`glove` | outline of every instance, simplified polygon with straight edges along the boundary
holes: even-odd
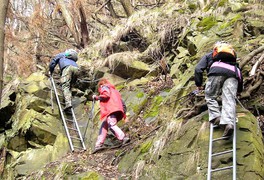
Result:
[[[197,86],[197,90],[199,90],[199,91],[204,89],[203,86],[199,86],[198,88]]]
[[[96,95],[92,95],[92,99],[95,100],[97,100],[97,96]]]
[[[200,90],[196,89],[197,90],[193,90],[190,94],[189,92],[189,96],[193,97],[191,96],[197,96],[195,95],[199,94]]]

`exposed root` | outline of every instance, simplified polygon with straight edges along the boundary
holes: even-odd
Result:
[[[264,45],[256,49],[250,53],[243,59],[242,60],[239,65],[242,69],[254,56],[263,51],[264,51]]]

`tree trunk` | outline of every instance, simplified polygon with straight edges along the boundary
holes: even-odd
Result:
[[[127,17],[131,16],[134,11],[134,10],[130,2],[130,0],[120,0],[120,2],[122,5],[124,9],[127,16]]]
[[[6,18],[7,12],[9,1],[10,0],[0,0],[0,5],[1,3],[0,10],[0,108],[1,106],[1,101],[3,85],[3,78],[4,70],[3,72],[4,58],[4,48],[5,30],[4,30]]]
[[[79,47],[80,47],[80,43],[79,34],[72,17],[71,16],[64,2],[64,0],[56,0],[57,3],[61,12],[62,12],[62,15],[67,25],[68,26],[71,33],[76,43],[76,46]]]
[[[88,46],[89,40],[89,33],[87,25],[85,12],[83,7],[81,1],[78,2],[78,7],[80,15],[80,21],[81,37],[81,46],[84,48]]]

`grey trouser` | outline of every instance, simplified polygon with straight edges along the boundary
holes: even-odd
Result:
[[[62,72],[61,79],[60,78],[63,93],[65,100],[65,107],[69,107],[72,106],[71,99],[72,99],[71,86],[74,81],[76,81],[73,79],[76,79],[76,74],[78,70],[78,68],[70,65],[70,66],[65,67]]]
[[[232,126],[234,121],[235,123],[236,118],[236,99],[235,99],[237,91],[238,84],[238,80],[234,78],[230,78],[223,76],[210,76],[207,81],[205,89],[205,99],[207,103],[209,116],[209,121],[213,120],[214,118],[221,117],[220,120],[220,124],[232,124]],[[222,93],[221,97],[222,99],[222,109],[220,113],[220,108],[218,103],[216,99]]]

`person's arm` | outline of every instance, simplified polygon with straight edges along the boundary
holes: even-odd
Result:
[[[57,55],[51,60],[49,67],[50,74],[52,75],[53,72],[60,59],[64,56],[64,53],[61,53]]]
[[[206,68],[207,70],[208,64],[209,62],[211,57],[210,57],[212,53],[213,52],[211,52],[207,54],[202,57],[202,58],[197,65],[195,69],[195,72],[194,77],[195,83],[198,89],[200,90],[204,89],[202,88],[203,80],[203,73]]]
[[[111,94],[110,89],[108,86],[104,86],[104,84],[101,88],[100,86],[100,91],[99,89],[100,95],[99,96],[93,95],[93,99],[95,100],[106,101],[110,98],[110,92]]]

